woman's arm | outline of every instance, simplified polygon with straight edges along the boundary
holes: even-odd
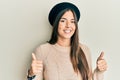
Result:
[[[35,50],[35,53],[32,53],[32,61],[30,69],[29,68],[27,79],[30,80],[43,80],[43,64],[42,60],[43,60],[42,52],[40,46]],[[29,78],[29,76],[30,76],[30,77]]]
[[[80,44],[80,45],[86,56],[88,62],[89,68],[90,68],[90,72],[93,74],[91,75],[93,80],[103,80],[104,77],[104,74],[103,75],[104,71],[101,70],[101,71],[98,69],[98,65],[100,65],[100,64],[97,64],[97,66],[96,69],[94,69],[94,71],[92,71],[92,59],[91,59],[91,52],[90,52],[90,49],[86,45]],[[98,63],[98,60],[97,60]],[[102,64],[101,65],[102,65]]]
[[[107,63],[105,59],[104,58],[104,52],[101,52],[101,53],[96,62],[96,69],[95,69],[93,74],[94,76],[94,80],[103,80],[103,76],[105,76],[103,74],[105,70],[106,72],[107,68]]]

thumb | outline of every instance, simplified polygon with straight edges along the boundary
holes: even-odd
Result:
[[[32,60],[37,60],[35,55],[36,54],[32,53]]]
[[[104,55],[104,53],[103,50],[98,58],[98,60],[103,59]]]

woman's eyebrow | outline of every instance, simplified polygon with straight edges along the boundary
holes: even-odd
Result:
[[[60,18],[63,19],[68,20],[65,18]]]
[[[60,18],[63,19],[68,20],[65,18]],[[76,19],[72,19],[70,20],[74,20]]]

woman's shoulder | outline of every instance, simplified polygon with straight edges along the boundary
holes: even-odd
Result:
[[[45,59],[48,54],[51,44],[47,43],[42,43],[44,44],[40,44],[35,50],[35,53],[39,60],[40,59]]]
[[[51,45],[51,44],[47,42],[42,44],[41,44],[36,48],[38,48],[45,49],[43,48],[47,49],[48,47],[48,50]]]
[[[91,53],[90,48],[85,44],[81,43],[79,44],[81,48],[86,55],[90,55]]]
[[[89,48],[86,44],[80,43],[79,44],[82,49],[90,50],[89,49]]]

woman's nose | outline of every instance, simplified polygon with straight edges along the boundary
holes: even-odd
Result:
[[[69,21],[66,22],[66,27],[70,27],[71,26],[71,22]]]

